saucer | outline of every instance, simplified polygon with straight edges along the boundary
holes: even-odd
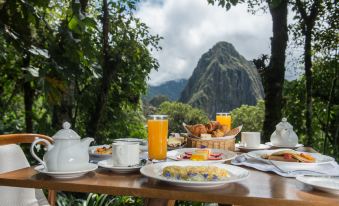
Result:
[[[265,144],[271,146],[273,148],[283,148],[296,149],[300,147],[303,147],[305,145],[301,144],[297,144],[297,145],[293,147],[279,146],[274,145],[270,142],[266,142]]]
[[[34,168],[37,172],[44,174],[45,174],[54,178],[59,179],[68,179],[77,178],[82,176],[89,172],[96,170],[99,167],[95,164],[89,163],[87,169],[85,169],[77,171],[58,172],[50,172],[45,169],[43,165],[40,165]]]
[[[272,147],[269,145],[265,144],[261,144],[257,147],[249,147],[241,146],[238,144],[234,145],[241,151],[246,152],[258,150],[264,150],[269,149]]]
[[[305,176],[301,175],[296,177],[297,180],[307,185],[309,185],[319,190],[320,190],[334,194],[339,195],[339,176],[315,176]]]
[[[103,160],[98,162],[98,166],[105,168],[117,173],[130,173],[134,172],[139,171],[143,164],[140,163],[140,164],[132,166],[114,166],[112,162],[112,159],[107,159],[109,160]]]

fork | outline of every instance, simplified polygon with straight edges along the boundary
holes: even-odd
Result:
[[[313,170],[303,169],[287,170],[284,170],[276,165],[271,161],[270,160],[271,165],[272,165],[276,168],[281,172],[283,173],[290,174],[294,172],[310,172],[320,174],[328,174],[325,172],[317,171]]]

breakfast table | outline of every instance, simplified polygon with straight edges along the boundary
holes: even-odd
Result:
[[[46,175],[37,173],[33,167],[26,168],[6,173],[0,174],[0,185],[4,186],[40,188],[58,191],[83,192],[86,193],[100,193],[114,195],[123,195],[136,196],[146,198],[151,198],[151,200],[161,200],[158,202],[167,202],[163,200],[168,200],[173,203],[173,200],[184,200],[206,202],[215,202],[223,204],[238,205],[272,205],[276,206],[293,205],[297,205],[301,206],[305,205],[312,206],[310,205],[322,206],[339,205],[339,199],[336,195],[315,190],[311,190],[308,186],[304,185],[293,178],[285,178],[272,173],[263,172],[247,168],[250,172],[250,178],[236,183],[229,183],[217,188],[202,189],[200,188],[188,188],[175,186],[143,176],[138,172],[130,174],[116,174],[102,168],[100,168],[79,178],[67,180],[54,179]]]

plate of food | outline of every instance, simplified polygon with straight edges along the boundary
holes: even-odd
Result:
[[[184,127],[187,132],[191,137],[201,139],[212,139],[216,138],[221,139],[231,139],[235,137],[241,130],[242,129],[242,125],[237,127],[230,130],[226,125],[221,125],[219,122],[215,121],[210,121],[210,122],[206,124],[202,124],[188,125],[184,123],[183,124]]]
[[[224,164],[212,164],[197,162],[179,161],[181,162],[163,162],[155,164],[150,164],[142,167],[140,171],[144,176],[165,182],[171,184],[178,186],[187,187],[193,187],[198,189],[216,187],[221,186],[228,183],[240,181],[248,178],[249,174],[248,170],[235,166]]]
[[[89,147],[89,154],[91,158],[106,159],[111,158],[112,154],[112,146],[110,145],[96,145],[98,146],[93,146]]]
[[[187,142],[187,138],[184,134],[174,133],[170,135],[167,141],[167,148],[168,150],[172,150],[182,148],[185,146],[186,146]]]
[[[258,159],[277,166],[282,169],[286,171],[305,169],[314,169],[318,168],[321,169],[319,165],[326,164],[331,164],[334,160],[334,158],[324,155],[317,153],[311,153],[295,151],[290,149],[278,149],[276,150],[265,150],[253,151],[246,154],[252,157]]]
[[[178,149],[170,151],[167,152],[167,157],[172,160],[181,161],[191,161],[210,162],[224,162],[235,158],[238,155],[234,152],[225,150],[218,149],[202,148],[204,149],[194,148],[181,148],[183,149]]]

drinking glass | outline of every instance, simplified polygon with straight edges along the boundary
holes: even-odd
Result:
[[[220,123],[222,125],[226,125],[228,129],[231,129],[231,117],[230,113],[216,113],[216,121]]]
[[[148,123],[148,158],[151,160],[166,160],[167,156],[167,147],[168,125],[168,116],[166,115],[149,115],[147,125]]]

